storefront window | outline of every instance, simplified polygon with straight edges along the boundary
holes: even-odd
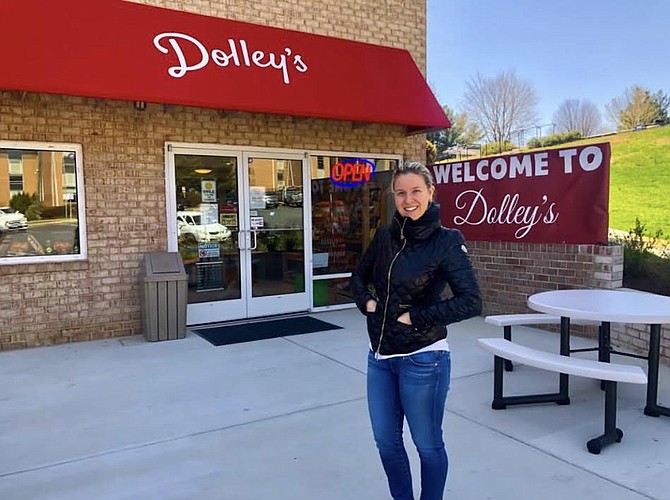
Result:
[[[312,195],[312,241],[314,285],[314,306],[321,306],[352,302],[348,286],[348,277],[372,239],[377,228],[391,219],[393,203],[390,194],[390,175],[399,160],[324,156],[312,156],[311,161]]]
[[[81,169],[81,147],[76,145],[25,143],[12,143],[0,141],[0,264],[23,262],[33,262],[37,260],[76,260],[85,257],[82,209],[83,205],[83,191]]]
[[[222,300],[237,299],[241,297],[240,259],[237,247],[239,223],[238,184],[238,166],[237,157],[175,154],[176,199],[177,203],[176,221],[178,232],[178,249],[189,277],[188,304]]]

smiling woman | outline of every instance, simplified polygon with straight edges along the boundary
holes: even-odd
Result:
[[[393,175],[392,184],[396,208],[400,214],[413,220],[418,220],[426,211],[433,199],[435,188],[433,184],[433,179],[428,170],[422,165],[418,163],[409,163],[395,170]]]

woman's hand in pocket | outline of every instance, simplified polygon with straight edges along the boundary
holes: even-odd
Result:
[[[411,326],[412,324],[409,312],[405,312],[398,317],[397,321],[404,324],[409,325]]]

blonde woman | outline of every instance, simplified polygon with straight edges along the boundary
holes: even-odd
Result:
[[[351,285],[357,306],[367,318],[367,327],[371,349],[368,356],[367,387],[369,413],[374,437],[394,500],[414,500],[409,461],[402,438],[403,424],[406,418],[421,461],[421,500],[442,500],[447,477],[448,459],[442,436],[442,422],[450,380],[450,355],[447,340],[447,325],[481,314],[481,301],[478,283],[461,232],[443,227],[439,217],[439,207],[434,201],[435,187],[429,170],[421,163],[406,163],[393,173],[392,186],[396,210],[391,224],[380,227],[352,276]],[[444,298],[447,287],[452,291],[450,298]]]

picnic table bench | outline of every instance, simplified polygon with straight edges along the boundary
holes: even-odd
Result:
[[[511,405],[551,402],[563,405],[570,404],[567,386],[560,388],[558,392],[515,396],[503,396],[503,375],[505,363],[514,361],[527,365],[561,374],[585,377],[600,380],[605,390],[604,431],[602,435],[587,441],[587,450],[594,454],[599,454],[602,448],[612,443],[621,441],[624,432],[616,426],[617,382],[623,382],[641,384],[647,384],[647,376],[640,366],[626,365],[573,357],[548,352],[524,346],[511,341],[511,325],[561,324],[561,318],[544,314],[530,314],[528,315],[500,315],[487,317],[485,322],[506,328],[505,338],[486,338],[478,339],[479,346],[494,354],[494,395],[492,405],[493,409],[504,409]],[[589,320],[580,320],[577,324],[599,324]]]

